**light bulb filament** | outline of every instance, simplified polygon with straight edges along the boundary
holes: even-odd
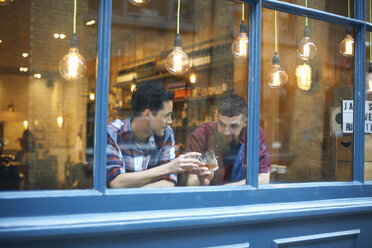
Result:
[[[247,56],[247,50],[246,41],[242,39],[240,39],[239,42],[239,55],[242,56]]]
[[[79,61],[78,56],[74,54],[70,54],[70,55],[68,59],[68,76],[72,78],[76,78],[77,76],[78,65]]]
[[[280,72],[278,71],[274,73],[273,76],[273,86],[280,86],[281,82],[280,84]]]
[[[174,54],[174,71],[177,72],[181,72],[182,70],[182,58],[181,54]]]
[[[350,55],[354,54],[353,53],[353,41],[348,39],[345,44],[345,54]]]
[[[299,65],[296,69],[296,74],[297,84],[300,89],[305,90],[309,90],[311,87],[311,68],[309,65],[305,64],[303,65]]]
[[[305,44],[303,48],[304,50],[303,51],[303,55],[305,58],[309,58],[310,54],[310,48],[308,44]]]

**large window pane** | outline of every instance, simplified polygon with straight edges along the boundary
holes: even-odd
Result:
[[[284,13],[277,12],[278,20],[278,44],[279,64],[286,72],[288,76],[288,83],[283,88],[272,88],[268,86],[267,80],[272,64],[275,47],[274,40],[275,27],[274,22],[274,10],[263,9],[262,37],[261,106],[261,123],[265,130],[270,148],[273,167],[272,182],[302,182],[325,181],[350,181],[352,177],[352,133],[343,131],[341,123],[347,123],[343,118],[348,115],[342,109],[342,100],[353,100],[353,94],[354,64],[353,57],[346,57],[340,54],[340,44],[345,37],[346,27],[310,19],[308,20],[309,34],[310,40],[316,45],[317,49],[315,56],[307,60],[302,59],[298,54],[297,46],[303,38],[306,22],[305,18]],[[324,1],[332,8],[339,8],[339,1]],[[302,57],[313,52],[309,46],[301,51]],[[348,124],[352,123],[352,116]],[[352,49],[351,45],[347,49]]]
[[[320,0],[283,0],[281,1],[291,3],[302,6],[306,6],[306,1],[307,3],[307,7],[310,8],[318,10],[324,11],[335,14],[352,18],[354,17],[354,1],[352,0],[326,0],[328,1]]]
[[[141,7],[131,5],[129,1],[123,1],[125,12],[121,14],[113,13],[112,22],[112,43],[110,69],[109,122],[118,119],[124,120],[132,115],[131,104],[132,88],[146,82],[163,85],[166,89],[175,93],[173,104],[173,117],[171,126],[174,132],[176,153],[176,157],[194,148],[187,148],[187,141],[191,132],[201,125],[207,122],[213,122],[215,126],[218,119],[218,107],[223,96],[234,93],[242,97],[246,102],[247,94],[247,58],[235,59],[232,54],[232,42],[238,35],[242,17],[242,4],[223,0],[213,1],[181,1],[180,18],[180,33],[182,41],[182,47],[191,60],[191,69],[182,76],[174,76],[167,71],[165,67],[166,58],[173,48],[176,35],[177,1],[171,0],[162,1],[153,1],[149,4]],[[222,156],[220,156],[220,170],[215,174],[221,177],[227,170],[223,164]],[[177,185],[186,185],[185,177],[179,176]],[[130,165],[125,168],[127,175],[133,172],[134,165]],[[248,4],[245,8],[245,23],[248,24]],[[194,83],[190,78],[193,73],[197,75]],[[124,147],[121,151],[117,150],[114,155],[126,152]],[[239,132],[237,136],[242,137],[243,132]],[[220,184],[228,182],[220,180]],[[122,133],[119,137],[125,137]],[[218,153],[222,151],[214,151]]]
[[[89,9],[99,9],[87,0],[78,1],[77,8],[77,19],[76,28],[80,52],[86,61],[87,68],[84,79],[74,80],[66,80],[59,74],[59,61],[68,53],[70,40],[73,29],[73,18],[74,8],[73,1],[59,1],[33,0],[31,1],[12,1],[9,5],[0,7],[0,33],[1,37],[0,50],[0,152],[1,156],[0,183],[1,190],[65,189],[92,187],[93,143],[94,127],[94,100],[89,100],[89,92],[94,93],[96,69],[96,46],[97,25],[87,26],[84,22],[89,20]]]

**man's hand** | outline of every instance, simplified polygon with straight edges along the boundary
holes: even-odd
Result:
[[[209,168],[201,166],[197,174],[200,185],[210,185],[211,180],[212,180],[214,175],[214,171],[209,170],[207,169]]]
[[[170,162],[168,166],[169,166],[170,174],[176,174],[184,172],[189,172],[194,173],[199,170],[199,167],[201,163],[198,158],[202,155],[201,154],[197,152],[188,152],[190,153],[183,154],[178,157]]]

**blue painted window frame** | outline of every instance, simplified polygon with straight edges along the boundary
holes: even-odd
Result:
[[[250,51],[248,80],[248,143],[247,160],[254,166],[249,166],[247,172],[247,185],[243,186],[185,187],[180,187],[161,189],[119,189],[113,190],[105,188],[106,140],[106,127],[108,112],[108,94],[110,58],[111,18],[111,0],[100,0],[98,38],[98,60],[95,140],[94,152],[95,156],[94,175],[94,189],[80,190],[50,190],[42,191],[0,192],[0,217],[22,217],[58,215],[159,210],[236,206],[270,203],[368,197],[372,196],[372,182],[364,182],[364,144],[365,58],[365,45],[366,31],[372,31],[372,24],[365,21],[365,0],[354,1],[355,18],[349,18],[280,1],[266,0],[236,1],[250,3],[250,25],[249,34],[250,40],[249,47]],[[354,121],[353,182],[292,183],[288,184],[258,185],[258,149],[259,133],[260,87],[261,14],[262,8],[274,9],[292,14],[305,16],[323,21],[345,25],[355,28],[355,53],[354,96],[355,102]]]

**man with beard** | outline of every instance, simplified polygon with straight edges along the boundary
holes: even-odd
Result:
[[[200,167],[201,164],[198,159],[201,154],[197,152],[193,152],[181,155],[175,159],[175,150],[174,146],[175,142],[173,132],[169,125],[173,122],[171,118],[173,104],[172,100],[175,93],[165,91],[164,87],[158,84],[149,82],[138,85],[132,96],[132,117],[122,120],[117,119],[110,123],[107,128],[107,163],[106,168],[107,172],[106,181],[108,187],[115,188],[144,187],[169,187],[174,186],[177,181],[177,174],[185,171],[198,172],[198,175],[205,176],[201,170],[207,171],[206,167]]]
[[[232,94],[223,99],[218,109],[218,121],[205,123],[194,130],[189,136],[186,148],[187,151],[199,152],[201,153],[213,150],[216,154],[219,166],[218,170],[207,175],[203,170],[203,174],[191,174],[187,175],[183,174],[180,178],[183,183],[190,186],[203,185],[220,185],[224,184],[235,185],[241,185],[245,184],[246,159],[246,143],[247,121],[246,115],[247,111],[247,104],[243,98]],[[263,130],[260,127],[259,134],[260,143],[259,146],[259,184],[269,183],[271,166],[269,150]]]

